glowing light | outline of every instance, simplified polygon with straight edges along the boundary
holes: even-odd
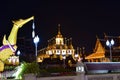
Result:
[[[111,48],[114,44],[114,40],[112,39],[111,41],[107,40],[106,43],[106,44],[110,49],[110,61],[112,61],[112,53]]]
[[[17,55],[20,55],[21,52],[18,50]]]
[[[36,61],[37,59],[37,45],[39,41],[39,39],[38,35],[33,39],[35,46],[35,51]]]
[[[34,43],[36,44],[40,41],[39,40],[38,34],[34,39]]]
[[[79,55],[77,54],[75,54],[76,59]]]
[[[32,38],[36,37],[35,36],[35,31],[33,29],[32,34]]]
[[[16,77],[14,78],[16,79],[22,79],[22,74],[21,76],[22,71],[24,68],[24,64],[22,64],[15,69],[17,70],[12,76]]]
[[[34,31],[35,27],[34,21],[33,20],[32,28]]]

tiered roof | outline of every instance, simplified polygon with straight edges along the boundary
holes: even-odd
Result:
[[[103,58],[105,57],[105,48],[101,45],[103,44],[99,41],[101,40],[97,38],[95,47],[94,52],[85,58],[86,59],[90,59]]]

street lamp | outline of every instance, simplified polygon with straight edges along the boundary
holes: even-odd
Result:
[[[35,50],[36,62],[37,60],[37,45],[39,41],[39,39],[38,35],[36,36],[35,36],[33,40],[35,45]]]
[[[18,50],[17,53],[18,56],[22,53]]]
[[[114,44],[114,40],[112,38],[111,41],[107,40],[106,43],[106,44],[110,49],[110,61],[112,61],[112,55],[111,48]]]

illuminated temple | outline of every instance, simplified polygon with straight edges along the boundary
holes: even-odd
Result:
[[[109,60],[110,59],[106,58],[105,53],[105,49],[102,44],[99,38],[97,36],[97,38],[96,42],[95,47],[92,54],[88,55],[85,59],[89,62],[108,62]]]
[[[120,60],[120,53],[119,55],[120,51],[120,37],[119,36],[117,37],[111,36],[113,37],[107,36],[105,35],[104,39],[102,40],[100,40],[97,36],[95,47],[93,51],[94,52],[90,54],[86,57],[84,58],[89,62],[110,62],[110,49],[107,45],[106,47],[106,44],[105,44],[107,40],[111,40],[114,39],[115,44],[111,47],[112,61],[115,62],[119,62]]]
[[[48,43],[47,47],[44,48],[39,50],[38,53],[38,60],[37,58],[38,62],[41,62],[46,58],[54,59],[57,58],[61,60],[66,59],[68,57],[70,57],[74,60],[76,60],[75,55],[75,50],[72,44],[72,38],[68,39],[63,37],[63,35],[61,33],[60,28],[60,24],[58,24],[58,31],[57,35],[49,40],[48,39]]]
[[[60,60],[67,59],[69,57],[71,57],[75,62],[78,58],[79,57],[83,58],[83,56],[81,56],[81,51],[79,53],[78,50],[75,50],[72,44],[72,38],[68,39],[62,36],[64,35],[61,34],[60,27],[60,23],[58,26],[58,32],[56,36],[48,40],[48,44],[47,47],[46,47],[42,49],[38,50],[38,56],[37,61],[39,62],[43,62],[44,59],[48,58],[52,59],[59,58]],[[86,54],[82,54],[82,55],[86,55],[85,57],[85,61],[90,62],[110,62],[110,50],[108,46],[106,46],[106,41],[109,40],[114,39],[115,43],[113,47],[112,45],[111,51],[112,53],[112,57],[113,61],[120,61],[120,54],[119,56],[120,50],[120,37],[116,37],[116,38],[114,37],[104,36],[104,40],[103,38],[102,40],[97,37],[96,40],[95,47],[93,51],[93,52],[88,55]],[[69,59],[68,62],[66,63],[69,63]],[[77,53],[77,58],[76,56]]]

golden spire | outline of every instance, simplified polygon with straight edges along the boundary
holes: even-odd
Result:
[[[96,52],[100,53],[104,53],[105,51],[104,47],[102,45],[102,43],[101,43],[99,38],[97,36],[97,38],[94,51],[94,52],[98,53]]]
[[[65,38],[65,49],[67,49],[68,48],[67,43],[66,36]]]
[[[58,38],[62,38],[62,36],[60,30],[60,24],[58,24],[58,33],[56,37]]]
[[[60,28],[60,24],[58,24],[58,35],[61,35]]]
[[[107,40],[108,38],[105,32],[104,34],[104,39]]]
[[[69,42],[70,40],[69,45],[70,49],[73,49],[72,41],[72,37],[71,39],[70,37]]]
[[[96,38],[99,39],[97,35],[96,34]]]

